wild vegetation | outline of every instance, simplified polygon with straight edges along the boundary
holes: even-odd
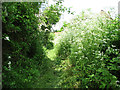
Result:
[[[60,7],[61,5],[61,1],[57,1],[55,5],[51,5],[50,7],[43,12],[43,16],[40,17],[41,22],[40,22],[38,17],[35,16],[35,14],[39,14],[39,9],[41,5],[42,2],[38,3],[39,2],[32,3],[34,2],[6,2],[2,3],[2,11],[3,9],[2,16],[2,31],[3,53],[3,70],[2,75],[3,81],[3,88],[15,88],[36,87],[38,86],[33,86],[35,82],[39,81],[39,79],[38,78],[46,72],[47,72],[50,63],[46,63],[50,60],[49,59],[46,55],[45,51],[45,47],[50,48],[48,47],[52,47],[50,40],[51,37],[49,35],[51,27],[52,24],[56,24],[59,20],[59,16],[60,16],[62,12],[64,7]],[[38,29],[38,26],[40,23],[41,25],[40,29]],[[51,14],[53,17],[57,17],[55,18],[51,18]],[[50,21],[46,20],[47,17]],[[46,28],[44,25],[45,22]]]
[[[59,35],[55,35],[51,30],[53,25],[55,25],[60,19],[62,12],[66,11],[70,12],[71,11],[62,5],[62,1],[58,1],[56,4],[46,8],[43,12],[40,17],[36,17],[35,14],[38,14],[41,3],[25,2],[20,2],[2,3],[3,8],[2,17],[2,25],[3,57],[3,68],[2,72],[3,84],[3,88],[107,88],[116,89],[120,88],[120,80],[119,76],[120,70],[120,32],[118,28],[119,27],[118,16],[114,19],[107,18],[98,14],[99,15],[94,15],[89,11],[83,11],[78,15],[69,23],[64,22],[63,27],[58,31],[63,31]],[[37,27],[40,26],[40,28]]]
[[[56,60],[61,63],[57,64],[62,66],[64,68],[60,68],[65,72],[61,77],[62,79],[60,83],[60,87],[68,87],[75,88],[73,87],[80,88],[98,88],[96,87],[103,88],[117,88],[119,87],[118,83],[120,79],[118,73],[120,73],[120,67],[119,69],[120,61],[120,33],[118,29],[118,17],[113,20],[112,20],[103,16],[97,15],[92,16],[89,11],[84,11],[79,15],[73,19],[69,26],[68,26],[66,31],[63,32],[59,35],[63,38],[58,39],[58,42],[55,46],[55,50],[56,56],[55,60]]]

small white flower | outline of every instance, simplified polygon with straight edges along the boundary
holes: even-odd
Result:
[[[116,83],[119,83],[119,81],[116,81]]]
[[[117,47],[114,45],[112,45],[112,47]]]
[[[11,63],[11,61],[9,61],[8,65],[12,64]]]
[[[12,56],[8,56],[9,60],[11,57]]]
[[[97,45],[97,43],[94,43],[94,45]]]
[[[8,65],[9,65],[8,69],[9,68],[10,71],[11,69],[11,65],[10,67],[11,61],[9,61]]]
[[[5,37],[5,40],[9,40],[9,37]]]
[[[74,53],[77,54],[77,52]]]

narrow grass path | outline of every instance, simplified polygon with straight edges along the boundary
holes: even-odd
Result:
[[[52,59],[48,54],[49,60],[47,62],[48,67],[47,68],[45,72],[44,70],[41,76],[40,74],[39,81],[35,84],[35,88],[55,88],[56,87],[57,89],[57,83],[59,83],[60,79],[59,80],[60,74],[60,72],[59,71],[55,69],[55,62],[53,61],[53,57]],[[50,51],[52,50],[48,51],[48,53],[53,51]],[[51,54],[50,53],[50,55],[51,55]]]
[[[58,84],[60,81],[60,77],[62,73],[61,72],[57,67],[55,62],[57,62],[55,60],[56,56],[54,55],[56,55],[54,51],[54,49],[50,49],[52,50],[48,50],[47,49],[46,54],[49,59],[47,61],[47,68],[45,72],[44,70],[42,74],[41,72],[42,75],[40,75],[38,82],[36,82],[33,86],[33,87],[38,88],[58,88]],[[53,42],[54,44],[54,41]]]
[[[47,61],[48,68],[46,70],[44,74],[42,72],[42,76],[41,74],[37,83],[36,81],[35,88],[60,88],[61,84],[62,77],[66,74],[66,71],[69,67],[69,60],[65,60],[60,62],[60,64],[57,64],[57,58],[55,49],[50,49],[52,50],[48,50],[47,49],[46,54],[49,59]],[[54,46],[57,40],[56,39],[54,41],[53,40]],[[58,37],[59,40],[59,36],[57,34],[55,37]]]

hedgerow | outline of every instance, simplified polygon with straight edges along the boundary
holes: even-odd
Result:
[[[45,57],[45,54],[41,42],[37,42],[40,35],[39,36],[38,23],[38,18],[35,16],[39,11],[38,3],[26,2],[5,2],[3,3],[2,4],[3,8],[2,17],[2,28],[3,34],[2,38],[3,46],[3,71],[2,75],[3,79],[3,88],[17,88],[32,87],[34,82],[36,82],[38,77],[39,77],[39,73],[40,67],[35,66],[37,65],[41,65]],[[8,62],[11,62],[10,66],[12,67],[10,69],[9,67]],[[5,39],[8,37],[10,39]],[[39,55],[36,54],[39,53]],[[40,45],[42,46],[39,46]]]
[[[42,87],[46,86],[47,81],[46,80],[50,77],[46,78],[46,72],[52,67],[50,59],[47,57],[46,53],[47,49],[51,49],[53,48],[53,44],[51,40],[52,40],[54,36],[50,32],[53,24],[56,24],[59,20],[62,12],[63,12],[68,9],[62,6],[62,0],[60,0],[55,2],[57,3],[46,8],[43,12],[39,13],[39,8],[41,7],[41,3],[44,3],[42,2],[6,2],[2,3],[2,41],[3,45],[2,49],[3,53],[2,60],[3,60],[2,67],[2,79],[3,85],[2,83],[3,88],[29,88]],[[42,83],[40,80],[41,77],[46,79]],[[40,17],[37,17],[36,13],[40,15]]]
[[[66,69],[66,74],[62,75],[61,79],[62,79],[58,86],[61,87],[66,87],[93,88],[118,88],[119,86],[120,85],[116,82],[119,82],[120,79],[118,73],[120,70],[119,66],[120,64],[120,33],[118,29],[118,19],[117,17],[113,20],[110,19],[100,15],[94,15],[87,11],[83,12],[80,12],[82,13],[72,20],[69,26],[67,26],[67,28],[61,35],[61,37],[55,47],[56,51],[57,58],[61,58],[57,61],[64,60],[69,60],[71,65],[67,71]]]

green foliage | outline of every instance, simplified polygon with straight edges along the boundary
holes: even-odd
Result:
[[[56,4],[52,5],[48,7],[46,7],[46,8],[43,12],[42,16],[40,17],[41,23],[45,24],[40,28],[43,30],[45,30],[47,28],[49,31],[51,29],[52,25],[56,24],[60,19],[60,15],[61,16],[63,12],[66,12],[64,11],[68,9],[62,5],[62,2],[56,1]],[[50,27],[50,28],[49,29],[49,27]]]
[[[66,29],[64,28],[66,27],[70,24],[66,22],[63,22],[63,26],[59,29],[61,30],[57,30],[57,32],[60,32]]]
[[[54,5],[50,5],[52,6],[48,7],[48,9],[43,12],[46,17],[47,20],[46,23],[48,22],[50,24],[56,24],[56,22],[58,22],[60,18],[59,18],[61,15],[59,9],[57,7],[59,6]]]
[[[3,88],[24,88],[31,87],[32,89],[33,85],[33,83],[34,83],[39,80],[37,79],[40,77],[38,77],[40,72],[39,71],[37,66],[34,66],[38,63],[35,61],[34,63],[32,59],[23,58],[26,60],[23,62],[23,59],[19,60],[18,61],[16,64],[17,65],[13,65],[12,63],[11,70],[7,69],[9,68],[5,66],[3,68],[4,71],[3,76]]]
[[[3,44],[3,76],[2,74],[3,80],[3,88],[17,88],[32,87],[34,82],[38,81],[38,77],[40,76],[40,72],[38,71],[43,67],[40,67],[44,61],[46,56],[44,51],[43,48],[43,43],[41,42],[41,38],[43,38],[39,35],[41,34],[38,29],[38,18],[34,15],[37,14],[39,10],[38,3],[26,2],[10,2],[8,3],[2,3],[3,8],[2,17],[2,24],[3,34],[2,38]],[[8,62],[11,61],[11,67],[9,70],[8,67],[9,67]],[[47,66],[42,65],[45,67]],[[5,39],[8,38],[10,39]]]
[[[79,15],[72,21],[70,25],[67,26],[67,30],[62,33],[61,36],[63,38],[60,38],[56,46],[55,46],[57,58],[61,58],[61,60],[69,60],[71,65],[72,66],[68,68],[70,69],[65,72],[68,72],[64,75],[63,75],[61,79],[62,79],[59,86],[62,87],[71,87],[90,88],[98,88],[96,87],[103,88],[118,88],[119,86],[116,82],[120,80],[119,77],[120,77],[117,72],[119,72],[120,70],[119,66],[120,64],[120,58],[119,60],[120,54],[120,38],[119,36],[120,34],[118,30],[118,18],[117,18],[114,20],[108,19],[103,16],[97,15],[93,17],[92,18],[91,12],[85,11],[87,12],[83,12]]]
[[[62,14],[64,12],[68,9],[62,5],[62,0],[60,1],[56,1],[56,3],[55,4],[45,8],[45,9],[40,17],[40,27],[41,25],[40,29],[43,34],[44,38],[43,36],[44,40],[44,42],[43,40],[44,46],[48,49],[52,49],[53,47],[53,42],[52,44],[51,39],[54,37],[51,37],[50,32],[53,24],[54,26],[60,19],[60,17]]]
[[[3,79],[3,88],[26,88],[41,87],[45,86],[44,83],[46,83],[46,80],[42,85],[44,86],[40,86],[37,82],[41,82],[40,79],[41,81],[40,77],[44,78],[44,76],[51,66],[51,62],[47,56],[46,55],[46,50],[48,49],[52,49],[53,45],[54,44],[50,41],[54,39],[54,34],[50,33],[50,32],[52,25],[52,24],[56,24],[59,21],[61,13],[60,11],[64,11],[63,10],[61,6],[61,2],[57,2],[56,5],[52,5],[45,10],[40,18],[36,17],[35,14],[38,14],[41,3],[35,2],[36,3],[30,2],[5,2],[3,3],[2,4],[3,8],[2,17],[2,25],[3,33],[2,37],[3,45],[3,71],[2,75]],[[41,28],[38,29],[38,25],[40,24]],[[38,20],[40,19],[41,21]],[[38,85],[33,85],[36,84]],[[56,13],[57,11],[57,15]]]
[[[2,75],[3,81],[3,88],[22,88],[43,87],[48,87],[47,85],[58,87],[76,88],[80,87],[81,88],[109,88],[116,89],[120,87],[120,85],[116,82],[120,81],[119,75],[120,69],[120,33],[118,29],[118,17],[113,20],[108,19],[102,16],[97,15],[93,17],[91,12],[83,12],[74,19],[73,19],[71,23],[64,23],[64,24],[60,31],[64,31],[56,38],[54,33],[50,33],[52,25],[57,23],[60,19],[61,14],[66,10],[70,13],[70,9],[65,8],[62,4],[62,0],[58,0],[56,4],[46,8],[40,18],[41,21],[39,22],[39,18],[34,15],[38,13],[40,4],[36,3],[21,2],[13,3],[14,2],[8,3],[3,3],[2,22],[3,36],[2,34],[3,48],[3,71]],[[47,58],[46,52],[53,48],[53,44],[52,42],[53,38],[58,39],[58,42],[55,42],[53,52],[49,52],[50,56],[49,54]],[[55,60],[54,64],[48,57],[50,57]],[[59,72],[58,76],[60,76],[58,80],[56,73]],[[40,29],[38,29],[38,24],[40,24]],[[51,68],[54,66],[55,70]],[[66,27],[66,31],[64,30]],[[37,84],[36,86],[33,84]],[[50,69],[52,72],[51,74]],[[55,74],[55,81],[54,79]],[[52,79],[52,81],[49,80]]]

